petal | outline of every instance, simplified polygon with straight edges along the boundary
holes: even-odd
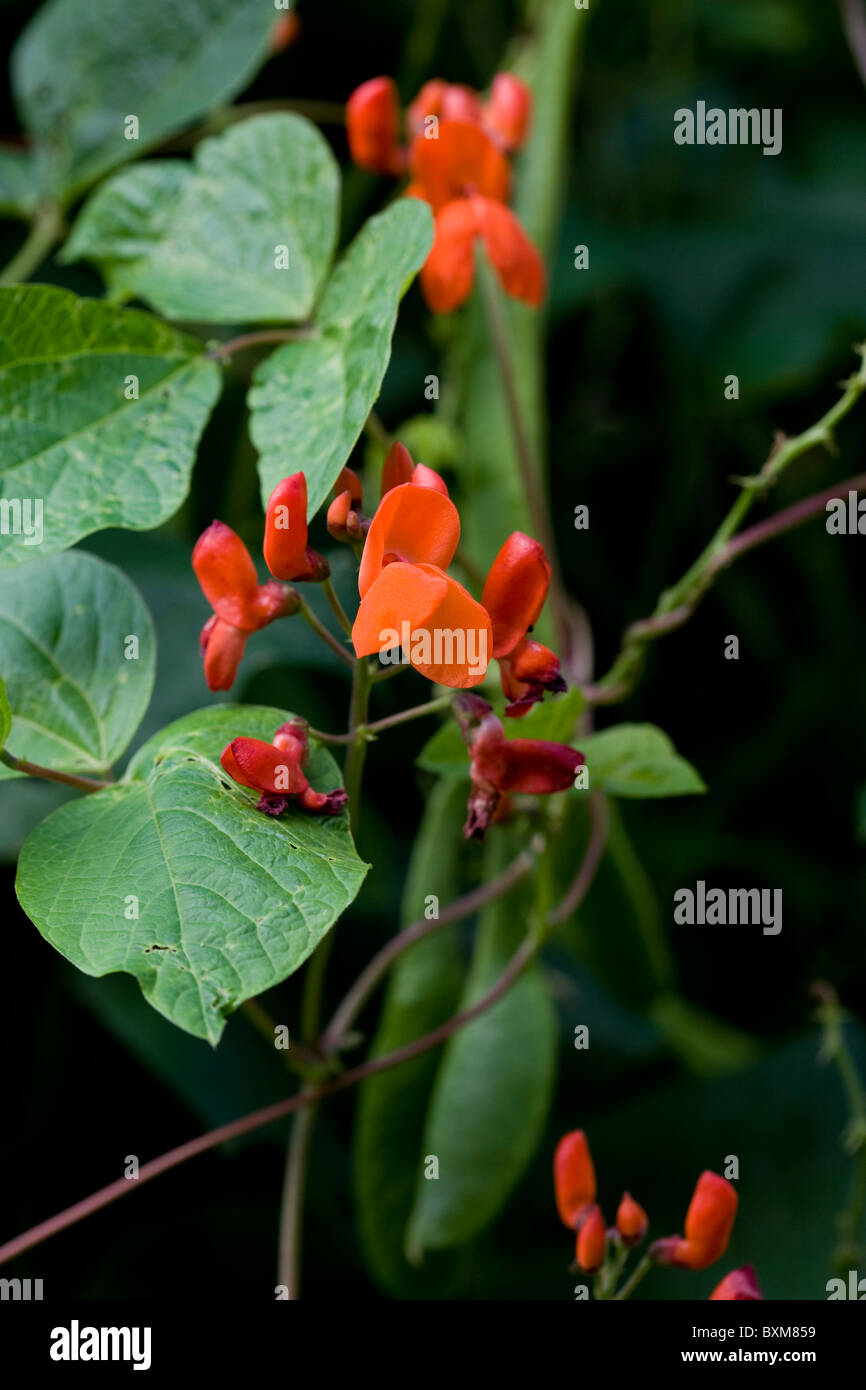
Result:
[[[554,1185],[557,1208],[560,1218],[567,1227],[574,1229],[584,1209],[595,1201],[597,1186],[594,1166],[585,1132],[580,1129],[568,1133],[559,1140],[554,1157]]]
[[[234,626],[248,630],[255,630],[258,621],[256,610],[259,586],[255,565],[246,546],[233,530],[220,521],[214,521],[200,536],[193,551],[192,564],[204,594],[219,617]]]
[[[283,750],[261,740],[242,737],[233,740],[223,754],[221,759],[223,767],[233,777],[238,770],[242,776],[234,778],[245,785],[269,794],[291,795],[303,792],[308,785],[306,777],[297,763]]]
[[[472,201],[480,234],[483,239],[487,254],[505,291],[510,295],[536,307],[544,300],[546,287],[546,274],[544,264],[538,251],[515,215],[501,203],[488,197],[473,197]]]
[[[763,1296],[752,1266],[744,1266],[732,1271],[724,1277],[709,1296],[709,1301],[763,1301]]]
[[[407,654],[414,669],[431,681],[454,688],[467,688],[481,683],[486,673],[492,641],[491,625],[486,611],[459,583],[432,565],[422,564],[415,567],[427,575],[440,577],[447,586],[435,609],[426,620],[413,625],[410,648]]]
[[[576,769],[585,762],[584,754],[565,745],[546,741],[523,739],[515,739],[505,742],[499,754],[500,766],[498,777],[494,784],[502,791],[513,791],[528,794],[547,794],[566,789],[573,785]]]
[[[584,1271],[590,1273],[600,1268],[604,1261],[606,1250],[606,1229],[602,1212],[598,1205],[593,1204],[582,1219],[578,1232],[576,1244],[576,1261]]]
[[[395,561],[384,568],[377,579],[367,590],[360,604],[353,627],[352,638],[356,655],[360,657],[390,650],[401,643],[404,621],[409,632],[417,626],[424,626],[445,594],[447,585],[444,577],[438,570],[430,573],[415,565]],[[388,633],[396,634],[395,640],[388,640]]]
[[[391,78],[377,77],[362,84],[351,94],[346,107],[346,122],[349,147],[352,160],[359,167],[375,173],[394,175],[401,171],[403,160],[399,142],[400,111],[396,86]]]
[[[477,125],[481,122],[483,108],[478,93],[468,86],[457,84],[446,84],[441,97],[440,115],[443,121],[460,122]]]
[[[493,629],[493,656],[498,658],[510,652],[538,618],[547,596],[551,574],[551,568],[543,548],[539,543],[524,533],[514,532],[508,537],[495,558],[484,586],[482,602],[490,615]]]
[[[407,447],[399,441],[395,441],[386,454],[383,465],[381,484],[381,497],[397,486],[412,481],[414,469],[413,461]]]
[[[468,199],[457,198],[444,206],[435,219],[433,244],[420,273],[419,283],[427,305],[433,313],[444,314],[452,312],[464,302],[471,290],[475,274],[474,245],[478,232],[477,222],[474,211]]]
[[[209,688],[214,691],[230,689],[234,682],[239,665],[244,653],[248,633],[217,617],[212,626],[208,625],[202,634],[205,679]]]
[[[491,89],[491,95],[483,111],[483,128],[507,151],[514,151],[522,146],[528,134],[532,115],[532,95],[527,85],[511,73],[499,73],[494,78]]]
[[[359,572],[359,591],[362,599],[388,562],[390,557],[412,564],[425,562],[444,569],[450,563],[456,550],[460,533],[460,522],[457,510],[450,498],[430,488],[408,483],[393,488],[384,496],[371,523],[366,539]]]
[[[436,78],[424,83],[417,96],[407,109],[406,118],[406,126],[410,137],[414,137],[423,131],[426,119],[430,116],[440,117],[442,97],[448,85],[444,80]]]
[[[438,126],[437,138],[428,138],[426,133],[419,134],[413,142],[410,152],[409,165],[413,183],[421,186],[435,213],[455,198],[462,198],[473,192],[502,203],[507,199],[510,185],[510,171],[505,157],[479,126],[468,122],[441,120]]]
[[[347,466],[343,466],[334,486],[334,497],[338,496],[345,490],[349,490],[353,503],[360,503],[362,499],[362,486],[357,474]]]
[[[419,462],[415,467],[412,480],[417,486],[431,488],[447,497],[449,495],[447,486],[444,480],[436,471]]]
[[[307,544],[307,488],[304,473],[299,472],[280,481],[271,493],[267,504],[264,540],[264,556],[268,569],[275,578],[282,580],[295,579],[304,567],[304,557]]]

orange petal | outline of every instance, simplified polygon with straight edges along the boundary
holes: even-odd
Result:
[[[546,272],[540,254],[514,214],[500,202],[487,197],[475,196],[472,200],[479,232],[483,239],[487,254],[505,291],[510,295],[536,307],[544,300],[546,286]]]
[[[426,562],[444,568],[451,562],[459,540],[460,524],[458,512],[451,499],[429,487],[420,487],[411,482],[390,489],[383,498],[369,528],[359,571],[359,593],[364,597],[391,557],[410,563]]]
[[[381,495],[383,496],[396,486],[412,481],[414,469],[413,461],[407,447],[399,441],[395,441],[388,451],[384,460],[381,483]]]
[[[597,1186],[595,1170],[585,1131],[576,1130],[568,1133],[559,1140],[554,1157],[554,1185],[557,1208],[560,1218],[568,1228],[574,1228],[584,1210],[595,1201]]]
[[[412,480],[417,486],[430,488],[446,496],[449,495],[447,486],[444,480],[436,471],[419,462],[414,469]]]
[[[468,688],[480,683],[485,676],[492,644],[492,630],[487,612],[458,582],[431,564],[420,564],[415,568],[432,577],[437,576],[445,582],[446,588],[435,609],[424,621],[413,623],[411,642],[407,655],[413,668],[431,681],[454,688]]]
[[[396,86],[389,77],[377,77],[362,84],[351,94],[346,107],[346,125],[351,158],[356,165],[371,172],[383,174],[397,174],[402,170],[403,158],[399,142],[400,112]]]
[[[441,113],[441,105],[442,97],[448,85],[443,79],[430,79],[423,85],[414,101],[409,106],[406,115],[406,126],[410,137],[414,137],[423,131],[426,119],[431,115],[439,117]]]
[[[214,691],[230,689],[234,682],[239,665],[244,653],[248,633],[218,617],[206,627],[202,635],[204,648],[204,669],[207,686]]]
[[[421,186],[436,214],[450,201],[474,193],[502,202],[507,199],[510,185],[510,174],[506,158],[479,126],[462,121],[443,121],[438,125],[438,138],[427,138],[426,134],[417,135],[411,147],[409,165],[413,183]]]
[[[493,81],[490,98],[483,111],[483,127],[507,151],[514,151],[522,146],[528,134],[532,112],[532,95],[528,86],[511,73],[498,73]]]
[[[445,576],[435,569],[430,573],[418,566],[396,561],[384,568],[362,598],[353,627],[352,638],[356,655],[360,657],[390,650],[401,644],[404,622],[408,631],[425,626],[445,594],[447,586]],[[395,634],[392,640],[387,634]]]
[[[457,84],[446,84],[441,96],[440,114],[442,121],[459,122],[479,125],[482,117],[482,104],[477,92],[468,86]]]
[[[539,543],[524,533],[514,532],[505,541],[491,566],[482,595],[482,602],[491,617],[494,643],[492,656],[498,658],[510,652],[538,618],[547,596],[550,582],[551,568],[543,548]]]
[[[305,552],[307,544],[307,495],[306,480],[302,471],[280,481],[271,493],[266,510],[264,545],[264,557],[269,570],[278,580],[293,580],[305,568]]]
[[[477,221],[473,207],[468,199],[458,198],[445,205],[435,218],[433,244],[419,275],[420,287],[429,308],[435,313],[443,314],[452,312],[464,302],[471,290],[475,274],[474,243],[478,233]]]
[[[236,627],[253,631],[258,624],[257,605],[259,584],[255,566],[246,546],[233,530],[220,521],[214,521],[200,536],[193,551],[192,565],[204,593],[219,618]]]

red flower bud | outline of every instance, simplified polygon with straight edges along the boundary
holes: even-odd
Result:
[[[530,128],[532,109],[532,97],[530,89],[519,79],[511,73],[499,73],[493,80],[490,97],[483,111],[483,124],[486,131],[508,152],[519,149],[525,141]]]
[[[306,480],[302,471],[280,481],[270,494],[266,512],[264,543],[264,557],[269,570],[277,579],[294,580],[305,567],[305,553],[307,545],[307,495]]]
[[[647,1216],[642,1207],[625,1191],[617,1210],[616,1225],[624,1244],[628,1246],[636,1245],[644,1238],[649,1224]]]
[[[576,1258],[579,1265],[586,1273],[593,1273],[604,1263],[607,1239],[605,1222],[599,1205],[592,1205],[581,1220],[576,1239]]]
[[[736,1214],[738,1199],[736,1191],[726,1179],[710,1171],[705,1171],[698,1180],[687,1212],[685,1224],[685,1237],[673,1236],[657,1241],[650,1247],[649,1254],[659,1264],[683,1267],[699,1270],[707,1267],[722,1255],[727,1247]]]
[[[564,1135],[558,1143],[554,1157],[554,1185],[557,1209],[561,1220],[570,1229],[575,1229],[583,1213],[595,1200],[597,1187],[595,1171],[585,1132],[580,1129]]]
[[[420,462],[415,466],[411,481],[417,486],[429,488],[447,497],[449,495],[447,486],[441,476],[432,469]]]
[[[753,1266],[745,1266],[732,1271],[724,1277],[709,1296],[709,1301],[763,1301],[763,1295],[757,1282]]]
[[[356,165],[371,172],[387,175],[398,175],[406,162],[399,141],[400,110],[396,87],[391,78],[379,77],[365,82],[353,92],[346,106],[346,125],[351,158]]]
[[[383,466],[381,485],[381,496],[383,497],[395,487],[413,481],[414,464],[408,449],[399,441],[395,441],[386,454]]]
[[[326,518],[326,525],[329,533],[335,540],[344,541],[349,541],[348,520],[350,514],[355,515],[352,511],[352,500],[350,492],[346,490],[339,494],[331,503],[328,508]]]
[[[338,496],[345,490],[349,491],[353,505],[362,502],[362,487],[361,482],[354,470],[345,465],[341,470],[334,487],[334,497]]]

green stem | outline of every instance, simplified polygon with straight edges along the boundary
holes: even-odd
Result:
[[[309,732],[310,736],[324,742],[334,744],[353,744],[358,736],[365,737],[418,718],[424,717],[450,706],[453,697],[449,694],[372,722],[359,726],[356,731],[345,734],[328,734],[310,727]]]
[[[862,1230],[866,1211],[866,1094],[857,1067],[845,1040],[844,1027],[847,1016],[833,988],[823,982],[813,986],[813,991],[821,1001],[816,1015],[823,1028],[822,1061],[834,1060],[843,1085],[849,1107],[849,1118],[846,1130],[846,1148],[853,1155],[854,1167],[848,1205],[837,1217],[839,1240],[833,1256],[834,1267],[841,1274],[860,1266],[863,1258]]]
[[[629,1278],[613,1296],[616,1301],[622,1301],[629,1298],[653,1266],[649,1256],[645,1255],[636,1267]]]
[[[332,582],[331,578],[326,578],[321,585],[322,590],[338,622],[346,634],[351,636],[353,626],[340,601]]]
[[[366,660],[358,660],[354,665],[354,670],[350,708],[349,733],[353,736],[345,762],[344,783],[349,799],[350,823],[353,835],[357,829],[361,783],[367,743],[366,728],[370,689],[370,670]]]
[[[17,757],[6,749],[1,749],[0,754],[0,761],[12,769],[32,777],[59,783],[87,792],[95,792],[116,785],[112,780],[102,780],[80,775],[53,770],[31,762],[26,759]]]
[[[17,252],[0,273],[0,284],[7,285],[26,281],[40,266],[62,235],[63,221],[59,207],[50,203],[36,215],[25,240]]]
[[[319,637],[341,660],[353,668],[357,667],[355,658],[332,634],[313,611],[305,599],[299,596],[300,600],[298,611],[311,628]]]
[[[261,345],[309,340],[318,336],[317,331],[313,326],[303,326],[293,329],[278,329],[256,330],[216,344],[209,348],[205,355],[209,360],[223,360],[240,351]]]
[[[280,1054],[288,1069],[304,1078],[312,1081],[321,1079],[323,1070],[321,1063],[310,1050],[290,1040],[290,1049],[280,1049]],[[252,1026],[275,1050],[276,1024],[256,998],[251,998],[241,1003],[240,1010]]]

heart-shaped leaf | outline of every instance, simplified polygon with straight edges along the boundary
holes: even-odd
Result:
[[[135,976],[147,1001],[179,1028],[216,1044],[229,1014],[244,1001],[285,979],[304,962],[358,892],[368,867],[357,857],[346,817],[311,817],[290,810],[277,820],[255,810],[257,795],[229,780],[219,764],[220,751],[237,735],[270,740],[278,726],[292,715],[272,708],[223,705],[196,712],[168,727],[139,750],[120,784],[60,807],[24,842],[16,886],[21,905],[44,937],[85,974],[98,976],[121,970]],[[340,784],[340,773],[327,751],[313,746],[308,773],[312,785],[327,791]]]
[[[693,766],[677,753],[671,740],[662,730],[650,724],[620,724],[582,739],[581,748],[585,752],[591,787],[602,787],[612,795],[633,798],[654,798],[704,793],[706,786]]]
[[[85,299],[55,287],[29,285],[0,288],[0,565],[10,565],[62,550],[89,533],[113,526],[142,530],[155,527],[174,513],[186,495],[197,443],[219,391],[221,374],[215,363],[206,359],[200,342],[169,327],[145,313]]]
[[[84,552],[76,551],[0,572],[0,668],[5,678],[13,719],[10,748],[15,755],[54,769],[100,775],[121,756],[146,712],[154,680],[155,636],[150,615],[138,591],[120,570]],[[15,775],[3,767],[0,775]]]
[[[259,366],[249,395],[251,436],[258,450],[262,497],[265,502],[279,479],[300,470],[306,473],[310,517],[318,510],[351,452],[378,395],[390,355],[391,339],[400,298],[425,259],[432,241],[432,219],[428,206],[415,198],[403,198],[367,222],[331,276],[315,316],[318,338],[284,344]]]
[[[144,299],[169,318],[216,323],[244,321],[298,321],[310,314],[334,252],[339,210],[339,172],[329,145],[311,122],[292,114],[271,114],[248,120],[198,145],[193,166],[176,161],[156,161],[125,170],[97,190],[81,214],[61,259],[96,261],[112,291]]]
[[[266,56],[269,34],[279,15],[267,0],[153,0],[141,5],[121,0],[49,0],[26,28],[12,54],[12,84],[22,121],[35,140],[43,194],[68,198],[90,185],[109,169],[133,159],[244,89]]]

